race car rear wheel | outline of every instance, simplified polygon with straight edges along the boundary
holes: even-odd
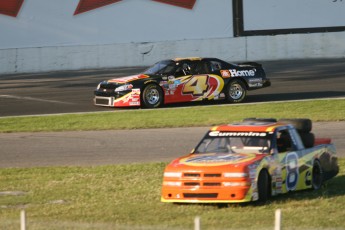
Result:
[[[317,160],[315,160],[313,165],[312,172],[312,188],[315,190],[317,190],[321,188],[323,183],[323,173],[321,165],[319,161]]]
[[[150,108],[155,108],[161,106],[163,102],[163,94],[162,90],[158,85],[154,84],[148,84],[144,89],[141,95],[142,95],[141,98],[143,107]]]
[[[259,199],[258,201],[264,203],[269,199],[270,195],[270,181],[268,173],[266,170],[262,170],[259,175],[257,184]]]
[[[247,90],[245,84],[240,80],[232,80],[227,86],[225,93],[226,99],[228,102],[233,103],[238,103],[243,101],[246,96],[247,92]]]

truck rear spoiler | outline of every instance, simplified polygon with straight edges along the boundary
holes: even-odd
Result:
[[[329,138],[315,138],[314,146],[320,145],[323,144],[331,144],[331,139]]]

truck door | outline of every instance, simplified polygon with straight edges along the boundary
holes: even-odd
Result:
[[[276,146],[279,157],[280,163],[283,170],[283,180],[285,183],[285,187],[286,191],[291,191],[296,190],[300,176],[299,173],[301,165],[299,161],[299,157],[297,153],[298,151],[297,144],[293,137],[293,135],[288,127],[283,127],[285,128],[278,129],[276,133]]]

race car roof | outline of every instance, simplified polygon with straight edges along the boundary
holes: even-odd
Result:
[[[175,61],[189,60],[193,61],[197,60],[201,60],[205,58],[197,57],[179,57],[181,58],[177,58],[171,59]]]

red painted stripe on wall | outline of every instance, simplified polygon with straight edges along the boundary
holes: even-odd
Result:
[[[80,1],[74,14],[75,15],[89,11],[90,11],[97,8],[112,4],[123,0],[80,0]],[[189,9],[193,9],[194,6],[196,2],[196,0],[152,0],[154,1],[162,3],[169,4],[174,6],[181,7]]]
[[[0,14],[8,15],[9,16],[16,17],[18,14],[22,5],[24,0],[0,0]]]
[[[75,15],[89,11],[94,9],[108,5],[121,1],[122,0],[80,0],[80,1],[74,14]]]
[[[152,0],[154,1],[168,4],[176,6],[185,8],[189,9],[193,9],[193,8],[195,4],[196,0]]]

